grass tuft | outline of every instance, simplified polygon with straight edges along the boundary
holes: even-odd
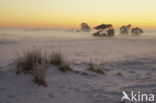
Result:
[[[38,64],[43,64],[43,62],[47,61],[46,55],[43,55],[41,51],[41,49],[37,49],[35,48],[31,51],[25,51],[27,52],[24,51],[22,55],[17,54],[19,55],[17,55],[16,64],[18,68],[16,73],[18,74],[22,72],[27,73],[32,73],[34,70],[35,65]]]
[[[66,62],[68,61],[64,62],[63,63],[59,68],[59,70],[63,72],[72,71],[72,69],[70,65],[70,62]]]
[[[100,64],[94,63],[91,59],[90,62],[88,64],[88,70],[94,72],[101,74],[103,74],[104,76],[105,73],[102,68],[101,62]]]
[[[46,69],[48,65],[48,61],[46,57],[46,55],[44,55],[41,51],[41,49],[37,49],[35,48],[31,51],[26,51],[25,53],[25,51],[21,54],[23,55],[19,55],[18,53],[17,57],[16,62],[17,69],[16,74],[18,74],[22,72],[30,74],[32,74],[34,77],[33,81],[38,84],[40,85],[47,86],[47,84],[45,80],[46,74],[45,76],[46,72]]]
[[[52,52],[52,54],[50,56],[50,62],[49,60],[50,64],[52,64],[57,66],[61,66],[64,62],[64,57],[61,52]]]
[[[59,66],[58,69],[63,72],[72,71],[72,69],[70,65],[70,63],[60,51],[56,52],[52,52],[51,56],[50,54],[50,59],[49,63],[54,65]]]
[[[39,85],[43,85],[43,86],[47,87],[46,78],[45,80],[46,76],[46,70],[48,65],[47,65],[46,61],[41,64],[35,64],[33,73],[34,75],[34,77],[33,81]]]

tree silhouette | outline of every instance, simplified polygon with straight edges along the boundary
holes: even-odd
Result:
[[[129,30],[131,29],[131,24],[127,25],[125,26],[124,24],[120,29],[120,34],[129,34]]]
[[[137,27],[136,28],[132,28],[131,32],[132,36],[139,35],[144,32],[143,31],[141,28]]]
[[[81,23],[80,27],[81,25],[81,30],[84,32],[90,32],[91,28],[89,27],[87,23]]]
[[[92,35],[97,36],[114,36],[115,30],[113,28],[112,24],[102,24],[100,25],[99,25],[93,28],[99,31],[97,31],[97,32]]]
[[[97,30],[103,29],[102,30],[106,29],[110,27],[112,27],[112,25],[110,24],[106,25],[108,24],[103,24],[99,25],[93,28]]]

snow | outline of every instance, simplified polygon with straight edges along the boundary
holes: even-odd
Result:
[[[0,31],[0,103],[119,103],[121,99],[122,95],[122,91],[140,91],[146,93],[151,93],[156,94],[156,35],[155,31],[150,32],[146,32],[142,35],[137,37],[127,36],[122,36],[118,34],[114,37],[108,38],[110,37],[101,38],[103,37],[92,37],[90,34],[92,33],[80,33],[68,32],[64,30],[33,31],[18,29],[7,30],[2,28]],[[47,78],[48,87],[39,86],[33,83],[31,75],[22,74],[18,75],[15,74],[16,68],[14,62],[17,52],[21,52],[25,50],[31,50],[34,46],[38,48],[42,48],[42,51],[49,53],[55,50],[60,50],[68,59],[72,64],[72,68],[78,71],[88,73],[88,75],[78,74],[71,72],[63,73],[57,69],[57,67],[51,65],[48,69]],[[109,70],[105,75],[102,75],[85,70],[90,59],[94,60],[96,62],[100,62],[101,60],[105,63],[104,67]],[[123,76],[117,75],[119,72],[123,74]]]

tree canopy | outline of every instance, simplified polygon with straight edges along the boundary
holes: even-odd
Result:
[[[104,29],[111,27],[112,27],[112,24],[103,24],[99,25],[93,28],[97,30]]]
[[[133,36],[135,35],[139,35],[144,32],[143,31],[141,28],[137,27],[136,28],[132,28],[131,33]]]
[[[129,34],[129,30],[131,29],[131,24],[128,25],[124,26],[126,25],[121,26],[120,30],[120,34]]]
[[[114,31],[112,24],[103,24],[99,25],[98,24],[95,28],[94,26],[94,29],[99,30],[95,33],[92,34],[95,36],[105,36],[109,37],[114,36],[115,32],[115,29]]]
[[[87,23],[81,23],[80,27],[81,25],[81,30],[85,32],[89,32],[91,29]]]

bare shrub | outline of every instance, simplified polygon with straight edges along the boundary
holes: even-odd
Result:
[[[64,57],[60,51],[58,52],[54,52],[54,50],[50,56],[50,62],[49,60],[50,64],[51,64],[55,65],[60,66],[64,63]]]
[[[100,62],[100,64],[94,63],[91,59],[90,62],[88,64],[88,70],[94,72],[101,74],[105,75],[104,74],[106,73],[102,70],[102,66]]]

